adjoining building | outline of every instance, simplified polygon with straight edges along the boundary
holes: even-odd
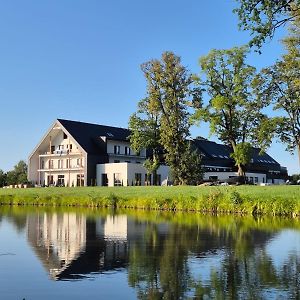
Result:
[[[231,156],[232,151],[231,147],[207,140],[203,138],[195,138],[193,143],[202,156],[202,162],[204,170],[204,180],[221,181],[237,176],[237,168]],[[260,183],[283,184],[286,180],[288,175],[286,167],[282,167],[276,160],[266,153],[260,154],[260,149],[256,148],[252,148],[252,155],[251,162],[246,167],[246,175],[248,182],[256,184]]]
[[[92,185],[105,186],[153,185],[153,179],[147,172],[143,165],[148,152],[144,148],[140,153],[136,153],[131,149],[129,139],[130,132],[128,129],[61,119],[57,119],[47,132],[29,157],[28,166],[28,179],[36,185],[47,186],[88,186]],[[204,179],[213,180],[224,180],[237,175],[237,170],[230,156],[231,151],[229,147],[203,139],[196,139],[192,141],[202,156],[202,163],[204,171]],[[253,155],[251,163],[247,167],[246,177],[254,183],[284,183],[288,171],[267,154],[259,155],[259,149],[253,148]],[[158,169],[157,184],[159,185],[170,177],[168,166],[163,165]]]

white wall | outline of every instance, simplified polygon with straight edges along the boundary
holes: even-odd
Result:
[[[79,148],[76,142],[68,136],[65,140],[62,127],[57,123],[52,128],[52,129],[44,138],[36,149],[32,156],[29,159],[28,180],[34,183],[48,185],[47,178],[48,175],[53,176],[53,181],[57,184],[58,175],[64,175],[65,185],[76,186],[77,180],[77,175],[85,173],[85,165],[86,155]],[[64,145],[62,154],[55,153],[50,155],[50,136],[52,137],[51,142],[51,146],[55,146],[55,151],[58,151],[60,145]],[[53,160],[53,169],[49,170],[49,159]],[[58,161],[62,160],[62,166],[58,169]],[[67,167],[67,159],[71,160],[69,169]],[[77,164],[77,159],[82,159],[82,163]],[[70,151],[70,145],[72,145],[72,149]]]
[[[135,184],[135,174],[140,172],[141,176],[141,185],[145,185],[145,176],[147,173],[146,169],[144,168],[142,164],[128,163],[109,163],[105,164],[98,164],[96,172],[97,180],[97,185],[101,186],[103,185],[102,180],[102,174],[107,174],[108,180],[108,186],[114,186],[114,174],[119,173],[121,181],[122,181],[124,186]],[[160,166],[157,172],[158,175],[161,175],[161,182],[166,179],[169,175],[169,168],[166,166]]]
[[[208,180],[210,176],[217,176],[218,178],[218,180],[225,180],[229,178],[231,176],[238,176],[237,172],[205,172],[204,175],[203,179]],[[258,179],[258,183],[266,182],[266,176],[265,174],[255,173],[250,173],[246,172],[246,176],[250,179],[250,177],[253,177],[253,181],[255,184],[255,177],[259,178]]]

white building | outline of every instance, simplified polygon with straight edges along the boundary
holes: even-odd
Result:
[[[47,132],[29,157],[28,166],[28,179],[35,184],[49,186],[79,186],[98,185],[103,186],[136,185],[153,184],[153,179],[146,177],[146,171],[142,164],[146,158],[146,149],[136,154],[130,147],[129,138],[130,132],[128,129],[99,125],[67,120],[57,119]],[[158,172],[158,184],[168,177],[168,168],[165,166],[161,166]]]
[[[28,178],[35,184],[49,186],[86,186],[90,185],[111,186],[152,185],[154,178],[148,175],[143,165],[147,154],[145,148],[139,153],[134,153],[130,146],[129,137],[131,131],[127,129],[67,120],[57,119],[47,132],[30,156],[28,166]],[[202,164],[204,171],[204,180],[221,181],[237,176],[237,169],[230,155],[232,151],[230,147],[200,138],[192,140],[193,145],[202,156]],[[253,147],[251,164],[246,166],[248,181],[255,184],[264,183],[272,183],[277,184],[286,182],[287,170],[266,153],[261,154],[259,149]],[[157,173],[156,184],[160,185],[165,179],[170,178],[168,166],[161,165]]]

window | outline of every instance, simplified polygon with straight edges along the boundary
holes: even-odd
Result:
[[[44,160],[41,160],[41,167],[39,168],[44,169]]]
[[[131,163],[131,161],[124,161],[127,163]]]
[[[77,174],[77,186],[84,186],[84,174]]]
[[[217,181],[218,180],[218,176],[209,176],[209,180],[213,181]]]
[[[53,180],[53,175],[48,175],[47,178],[47,183],[48,187],[49,185],[53,185],[54,181]]]
[[[258,177],[255,177],[255,183],[258,183]]]
[[[58,160],[58,169],[63,169],[63,160]]]
[[[157,185],[161,185],[161,175],[159,174],[157,174]]]
[[[58,175],[57,184],[57,186],[65,186],[64,177],[64,175]]]
[[[125,155],[130,155],[130,147],[125,146]]]
[[[59,145],[58,148],[59,150],[63,150],[64,149],[64,145]]]
[[[142,174],[140,173],[135,173],[134,175],[134,179],[135,185],[142,185]]]
[[[70,144],[69,147],[70,153],[72,149],[72,144]]]
[[[114,160],[114,163],[120,163],[120,160]]]
[[[55,146],[51,146],[51,154],[53,154],[55,150]]]
[[[145,185],[151,185],[151,174],[145,174]]]
[[[67,139],[68,138],[67,134],[63,133],[63,139]]]
[[[67,168],[71,168],[71,159],[67,159],[66,162],[66,166]]]
[[[121,174],[119,173],[114,173],[114,186],[121,186],[122,184],[121,178]]]
[[[136,161],[136,164],[140,164],[141,162],[140,161]]]
[[[78,158],[77,161],[77,167],[82,167],[83,165],[83,159],[82,158]]]
[[[120,146],[116,145],[114,147],[114,154],[120,154]]]
[[[102,176],[102,186],[108,186],[108,177],[106,173],[102,173],[101,178]]]
[[[48,165],[49,163],[49,169],[53,169],[54,167],[54,165],[53,160],[49,160]]]
[[[140,186],[141,185],[142,175],[141,173],[135,173],[135,184],[136,186]]]

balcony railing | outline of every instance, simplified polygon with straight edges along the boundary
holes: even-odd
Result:
[[[67,149],[65,150],[55,150],[50,152],[50,151],[42,153],[39,155],[40,157],[55,156],[73,155],[81,155],[82,153],[78,151],[74,151]]]
[[[74,165],[72,166],[63,168],[59,167],[61,168],[55,167],[49,167],[38,169],[38,172],[50,172],[61,171],[65,171],[80,170],[84,169],[84,165]]]

